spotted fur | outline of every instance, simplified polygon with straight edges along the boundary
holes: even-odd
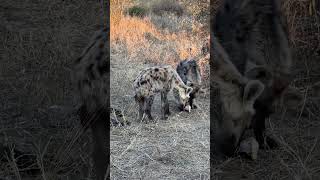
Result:
[[[142,120],[145,113],[150,121],[154,118],[151,115],[151,107],[153,103],[154,96],[158,93],[161,93],[161,103],[163,114],[162,118],[167,119],[170,114],[169,108],[169,104],[167,99],[167,95],[173,88],[177,90],[182,100],[183,105],[185,105],[189,99],[190,94],[193,89],[190,87],[186,86],[177,73],[171,66],[158,66],[154,67],[147,68],[141,71],[134,81],[133,85],[135,94],[135,99],[139,106],[139,119]]]

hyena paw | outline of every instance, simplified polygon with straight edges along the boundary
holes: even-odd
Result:
[[[153,118],[149,119],[151,118],[148,118],[143,121],[146,125],[147,124],[151,122],[155,122]]]
[[[183,105],[179,105],[178,107],[180,111],[184,111],[184,106]]]
[[[169,114],[164,114],[166,115],[162,116],[162,120],[167,120],[169,118]]]

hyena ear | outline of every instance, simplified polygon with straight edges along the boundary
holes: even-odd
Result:
[[[253,108],[253,105],[256,100],[262,93],[264,89],[264,86],[260,81],[256,80],[249,80],[244,89],[243,97],[243,101],[245,105],[246,104],[250,106],[250,108]]]

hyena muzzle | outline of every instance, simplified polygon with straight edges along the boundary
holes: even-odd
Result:
[[[151,107],[153,103],[154,97],[157,93],[161,93],[162,118],[163,119],[167,119],[171,113],[169,109],[169,103],[167,97],[168,94],[173,88],[177,90],[179,95],[181,99],[181,103],[182,103],[185,109],[191,109],[187,102],[189,101],[190,93],[192,92],[193,88],[186,86],[177,73],[171,66],[155,66],[157,67],[152,67],[144,69],[140,73],[136,78],[133,85],[135,94],[135,99],[139,106],[139,120],[143,120],[145,114],[149,120],[153,120],[151,113]]]
[[[188,86],[189,86],[193,88],[192,92],[190,93],[189,104],[191,108],[191,109],[195,109],[199,106],[194,102],[197,95],[201,87],[201,78],[200,69],[195,59],[187,59],[180,62],[177,67],[176,70],[183,82]],[[176,100],[179,105],[180,110],[183,111],[185,105],[181,102],[183,102],[179,95],[178,91],[175,89],[173,89],[173,93]]]
[[[218,123],[217,131],[214,140],[218,152],[228,156],[233,155],[245,130],[249,128],[253,128],[255,136],[261,148],[269,147],[272,148],[277,146],[276,141],[265,135],[265,119],[269,117],[274,111],[273,106],[274,102],[282,96],[288,90],[291,79],[290,69],[291,67],[291,57],[285,21],[281,14],[279,0],[225,0],[222,4],[215,18],[211,17],[211,45],[211,68],[212,78],[211,83],[216,82],[219,87],[219,91],[218,99],[212,99],[212,101],[220,101],[221,105],[217,115]],[[300,101],[300,97],[297,93],[292,95],[298,100],[296,101]]]

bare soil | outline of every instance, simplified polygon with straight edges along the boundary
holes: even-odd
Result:
[[[147,123],[138,121],[137,106],[134,101],[132,84],[134,79],[138,74],[141,69],[149,65],[137,64],[133,62],[129,62],[125,57],[117,57],[111,56],[114,68],[111,74],[111,103],[113,107],[123,111],[126,119],[131,122],[131,126],[114,128],[111,132],[111,159],[112,163],[111,174],[112,179],[209,179],[210,142],[209,141],[210,137],[209,110],[209,93],[204,93],[200,95],[197,102],[200,108],[191,111],[191,113],[179,111],[172,95],[169,96],[170,109],[172,115],[166,120],[161,120],[160,99],[160,95],[155,98],[152,108],[152,114],[157,122],[151,122]]]

